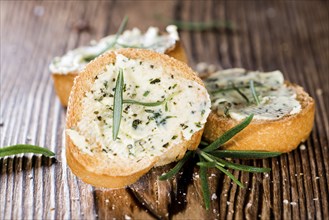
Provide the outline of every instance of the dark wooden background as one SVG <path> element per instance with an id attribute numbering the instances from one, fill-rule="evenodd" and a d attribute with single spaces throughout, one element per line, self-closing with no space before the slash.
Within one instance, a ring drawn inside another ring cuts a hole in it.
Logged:
<path id="1" fill-rule="evenodd" d="M 41 157 L 28 155 L 21 157 L 0 159 L 0 219 L 104 219 L 114 217 L 118 219 L 151 219 L 156 217 L 190 219 L 253 219 L 257 218 L 270 219 L 328 219 L 329 180 L 328 121 L 329 99 L 328 65 L 329 57 L 329 1 L 256 1 L 157 1 L 2 1 L 0 2 L 1 10 L 1 65 L 0 147 L 20 143 L 31 143 L 46 147 L 56 152 L 57 161 Z M 127 189 L 119 190 L 110 190 L 95 188 L 82 182 L 73 175 L 66 165 L 62 141 L 66 110 L 62 108 L 55 94 L 48 67 L 52 58 L 78 46 L 87 44 L 92 39 L 99 39 L 106 35 L 115 33 L 124 15 L 129 15 L 128 28 L 136 26 L 144 30 L 151 25 L 165 27 L 164 19 L 176 19 L 190 21 L 204 21 L 217 20 L 234 23 L 236 28 L 232 30 L 225 28 L 203 32 L 194 32 L 182 31 L 181 36 L 192 67 L 202 61 L 215 64 L 219 68 L 242 67 L 254 70 L 282 70 L 287 79 L 303 86 L 317 102 L 315 125 L 309 139 L 302 146 L 292 152 L 273 159 L 254 161 L 238 161 L 247 164 L 271 167 L 273 172 L 267 174 L 251 174 L 234 171 L 234 175 L 247 186 L 243 189 L 232 183 L 229 178 L 215 171 L 209 173 L 213 198 L 210 211 L 204 211 L 202 202 L 197 171 L 190 168 L 185 170 L 184 174 L 169 182 L 158 182 L 155 176 L 162 173 L 167 167 L 154 170 L 138 182 Z"/>

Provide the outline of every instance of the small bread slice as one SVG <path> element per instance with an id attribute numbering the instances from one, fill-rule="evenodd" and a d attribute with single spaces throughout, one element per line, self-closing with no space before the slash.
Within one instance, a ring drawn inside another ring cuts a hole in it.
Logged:
<path id="1" fill-rule="evenodd" d="M 204 125 L 210 112 L 210 101 L 209 96 L 202 82 L 186 64 L 166 55 L 143 49 L 119 49 L 102 55 L 89 63 L 86 67 L 76 78 L 70 97 L 68 108 L 66 126 L 66 155 L 68 164 L 74 174 L 75 174 L 85 182 L 98 187 L 121 188 L 133 183 L 154 166 L 164 165 L 181 159 L 187 150 L 194 150 L 198 147 L 202 134 Z M 113 104 L 113 99 L 116 76 L 121 68 L 123 72 L 125 87 L 123 99 L 136 100 L 140 102 L 153 102 L 167 99 L 167 102 L 157 106 L 145 106 L 134 104 L 123 104 L 123 109 L 118 139 L 114 140 L 112 136 Z"/>
<path id="2" fill-rule="evenodd" d="M 50 71 L 51 71 L 55 89 L 56 93 L 60 100 L 61 104 L 65 107 L 68 105 L 68 101 L 70 92 L 72 88 L 74 82 L 74 78 L 77 76 L 87 63 L 83 62 L 79 64 L 75 63 L 76 61 L 74 57 L 72 59 L 72 61 L 68 61 L 63 62 L 63 65 L 69 65 L 67 69 L 66 67 L 60 72 L 60 68 L 56 67 L 56 63 L 60 59 L 68 59 L 65 57 L 75 56 L 75 53 L 79 59 L 80 54 L 87 53 L 82 49 L 87 48 L 86 50 L 96 51 L 98 50 L 93 49 L 93 46 L 88 47 L 84 47 L 78 48 L 72 51 L 69 51 L 67 54 L 60 58 L 58 57 L 54 59 L 50 66 Z M 187 63 L 188 61 L 184 48 L 181 42 L 177 39 L 170 39 L 175 43 L 167 45 L 170 46 L 163 51 L 163 53 L 168 55 L 183 62 Z M 99 41 L 102 42 L 107 41 L 113 36 L 109 36 Z M 70 67 L 70 62 L 74 62 L 74 68 Z M 148 49 L 157 51 L 158 47 Z"/>
<path id="3" fill-rule="evenodd" d="M 307 139 L 313 127 L 315 110 L 315 104 L 313 99 L 306 93 L 302 87 L 285 81 L 284 83 L 287 88 L 295 92 L 296 96 L 295 98 L 300 104 L 300 111 L 297 113 L 287 114 L 277 119 L 253 119 L 251 123 L 242 131 L 224 145 L 222 149 L 233 150 L 247 150 L 258 151 L 281 152 L 289 152 L 295 149 L 299 144 Z M 225 132 L 242 121 L 239 119 L 235 119 L 219 113 L 213 107 L 213 109 L 208 118 L 203 135 L 204 139 L 208 141 L 213 141 Z M 241 70 L 242 69 L 233 69 L 225 71 L 232 71 L 232 75 Z"/>

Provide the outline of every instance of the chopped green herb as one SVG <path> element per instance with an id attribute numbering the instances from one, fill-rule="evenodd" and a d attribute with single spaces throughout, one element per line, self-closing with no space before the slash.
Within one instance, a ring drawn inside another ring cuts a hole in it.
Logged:
<path id="1" fill-rule="evenodd" d="M 135 129 L 137 129 L 138 125 L 142 123 L 142 121 L 138 119 L 135 119 L 132 123 L 132 127 Z"/>
<path id="2" fill-rule="evenodd" d="M 143 96 L 145 97 L 149 95 L 150 94 L 150 90 L 149 92 L 148 90 L 144 92 Z"/>
<path id="3" fill-rule="evenodd" d="M 150 80 L 150 84 L 154 84 L 159 83 L 162 81 L 158 78 Z"/>

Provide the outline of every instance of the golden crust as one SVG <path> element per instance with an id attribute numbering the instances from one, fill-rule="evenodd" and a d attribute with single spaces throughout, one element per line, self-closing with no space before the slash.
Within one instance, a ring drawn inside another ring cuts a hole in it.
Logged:
<path id="1" fill-rule="evenodd" d="M 67 107 L 68 103 L 69 96 L 74 83 L 74 78 L 80 73 L 78 72 L 71 72 L 66 74 L 56 73 L 52 73 L 52 76 L 56 93 L 60 100 L 61 104 L 65 107 Z M 184 48 L 180 42 L 177 42 L 175 46 L 169 49 L 164 53 L 174 58 L 183 62 L 187 63 L 188 61 Z"/>
<path id="2" fill-rule="evenodd" d="M 61 104 L 66 107 L 68 103 L 69 95 L 74 83 L 74 78 L 79 74 L 75 72 L 71 72 L 66 74 L 53 73 L 52 76 L 54 83 L 55 91 L 60 100 Z"/>
<path id="3" fill-rule="evenodd" d="M 122 175 L 122 170 L 119 170 L 114 167 L 109 167 L 104 164 L 106 161 L 105 156 L 100 153 L 93 157 L 86 154 L 82 154 L 78 148 L 73 144 L 69 136 L 66 134 L 66 155 L 68 163 L 74 174 L 75 174 L 84 181 L 95 186 L 118 188 L 131 184 L 153 167 L 156 162 L 159 165 L 163 165 L 179 159 L 184 155 L 187 149 L 196 149 L 200 141 L 202 134 L 202 129 L 194 134 L 191 139 L 183 142 L 178 145 L 172 147 L 173 151 L 169 151 L 162 157 L 151 160 L 146 163 L 144 167 L 136 172 L 127 172 L 126 175 Z M 102 55 L 89 63 L 83 71 L 75 78 L 75 82 L 70 95 L 67 115 L 66 128 L 71 128 L 76 126 L 81 119 L 83 107 L 82 100 L 86 92 L 89 91 L 93 83 L 95 76 L 99 74 L 103 69 L 105 65 L 115 62 L 116 56 L 115 52 L 121 54 L 129 58 L 151 61 L 166 68 L 168 73 L 175 71 L 176 76 L 182 77 L 186 79 L 193 80 L 203 86 L 203 82 L 196 75 L 186 64 L 166 55 L 153 52 L 148 50 L 138 49 L 119 49 Z"/>
<path id="4" fill-rule="evenodd" d="M 294 89 L 297 95 L 297 100 L 300 102 L 302 109 L 298 114 L 290 115 L 277 120 L 253 120 L 246 128 L 224 145 L 223 149 L 234 150 L 255 150 L 277 152 L 289 152 L 295 149 L 299 144 L 307 139 L 313 127 L 315 110 L 315 104 L 313 99 L 298 85 L 287 83 L 288 86 Z M 212 111 L 208 117 L 204 132 L 204 138 L 208 141 L 213 141 L 216 139 L 226 131 L 239 123 L 239 121 L 223 116 L 217 115 L 215 111 Z"/>

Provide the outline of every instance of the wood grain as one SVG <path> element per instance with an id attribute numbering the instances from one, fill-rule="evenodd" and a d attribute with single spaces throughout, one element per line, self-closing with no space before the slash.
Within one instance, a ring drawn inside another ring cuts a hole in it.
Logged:
<path id="1" fill-rule="evenodd" d="M 329 215 L 329 124 L 328 120 L 329 104 L 328 62 L 329 58 L 329 10 L 328 1 L 201 1 L 197 0 L 185 1 L 0 1 L 0 44 L 1 56 L 0 71 L 0 147 L 21 143 L 29 143 L 44 146 L 56 152 L 56 160 L 32 155 L 4 158 L 0 159 L 0 219 L 136 219 L 256 219 L 327 219 Z M 197 167 L 193 169 L 193 160 L 186 166 L 183 172 L 171 180 L 160 182 L 156 177 L 170 168 L 173 164 L 152 170 L 138 182 L 125 189 L 113 190 L 92 187 L 77 179 L 67 167 L 63 142 L 66 109 L 62 108 L 55 94 L 48 67 L 52 58 L 78 46 L 87 44 L 91 40 L 115 33 L 124 15 L 129 16 L 128 28 L 136 26 L 144 30 L 151 25 L 165 28 L 164 20 L 206 21 L 217 20 L 234 23 L 235 29 L 223 28 L 202 32 L 192 32 L 184 31 L 180 33 L 192 67 L 201 62 L 213 63 L 220 69 L 236 67 L 269 71 L 277 69 L 282 70 L 287 79 L 303 86 L 316 101 L 316 112 L 315 125 L 309 139 L 295 151 L 277 158 L 249 161 L 236 160 L 240 163 L 273 168 L 270 174 L 255 174 L 233 171 L 234 176 L 244 183 L 245 188 L 240 188 L 227 177 L 215 170 L 210 170 L 208 174 L 212 197 L 210 211 L 204 210 Z"/>

